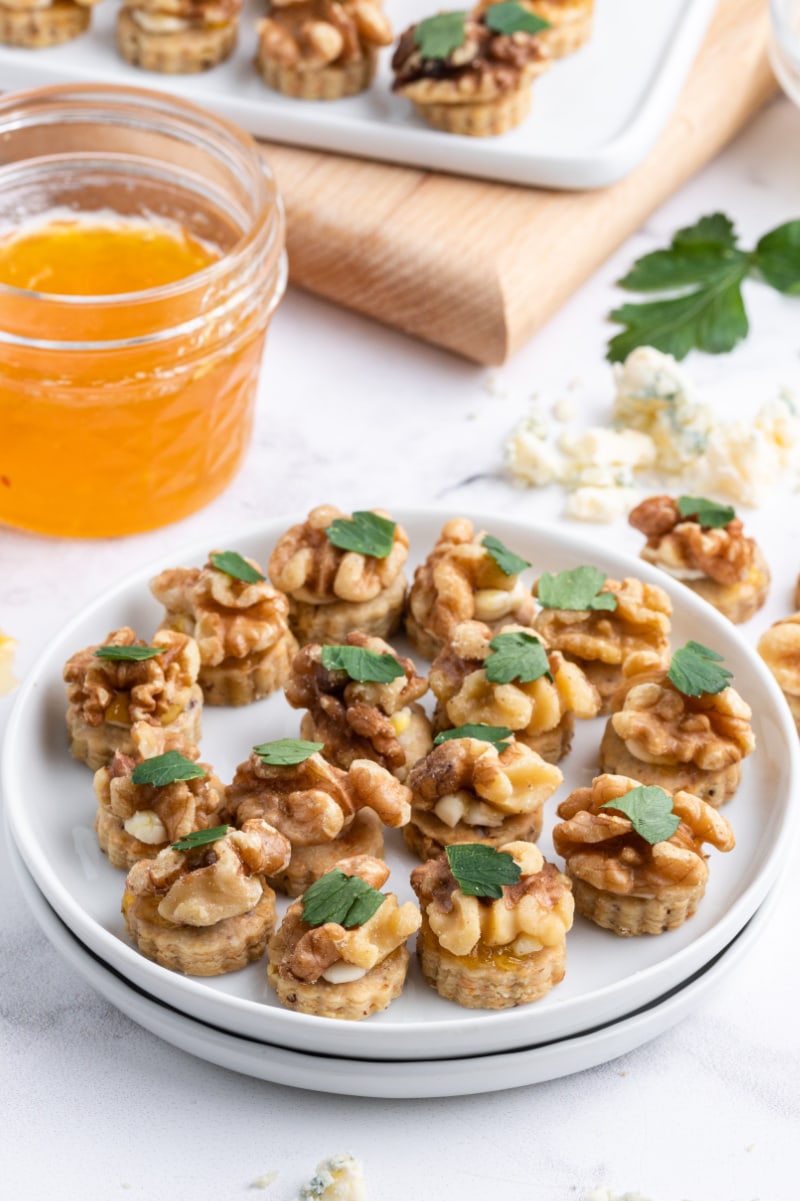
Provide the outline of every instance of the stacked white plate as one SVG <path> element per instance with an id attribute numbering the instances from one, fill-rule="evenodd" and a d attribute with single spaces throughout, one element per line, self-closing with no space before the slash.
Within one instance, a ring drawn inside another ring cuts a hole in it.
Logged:
<path id="1" fill-rule="evenodd" d="M 414 961 L 404 994 L 385 1012 L 361 1023 L 344 1023 L 285 1011 L 275 1002 L 262 963 L 223 977 L 200 980 L 167 971 L 141 956 L 128 937 L 119 910 L 124 878 L 100 853 L 93 830 L 95 806 L 90 771 L 67 755 L 61 668 L 70 654 L 124 624 L 149 639 L 161 615 L 147 588 L 148 578 L 164 566 L 202 564 L 211 548 L 197 545 L 122 582 L 69 624 L 48 649 L 26 682 L 9 723 L 3 758 L 3 780 L 11 835 L 22 862 L 21 879 L 36 916 L 60 952 L 104 995 L 132 1018 L 177 1046 L 216 1063 L 268 1080 L 339 1093 L 390 1097 L 456 1095 L 538 1082 L 607 1061 L 653 1037 L 691 1010 L 731 969 L 769 918 L 768 897 L 784 863 L 798 807 L 793 795 L 798 777 L 797 737 L 784 700 L 758 657 L 729 623 L 685 588 L 639 562 L 558 530 L 547 532 L 500 518 L 473 515 L 473 521 L 534 564 L 530 575 L 592 563 L 614 578 L 635 575 L 661 584 L 673 597 L 673 646 L 692 638 L 721 652 L 739 691 L 753 708 L 758 751 L 744 763 L 742 786 L 725 810 L 738 842 L 730 855 L 711 854 L 709 886 L 696 915 L 679 930 L 651 938 L 621 939 L 579 918 L 568 938 L 567 977 L 537 1004 L 499 1012 L 463 1010 L 428 989 Z M 279 695 L 242 710 L 208 709 L 204 716 L 203 757 L 227 780 L 255 743 L 297 734 L 300 716 Z M 548 858 L 554 858 L 550 838 L 558 798 L 592 780 L 604 719 L 580 723 L 571 753 L 561 764 L 566 781 L 548 806 L 540 845 Z M 410 533 L 413 563 L 425 559 L 447 514 L 405 511 L 394 515 Z M 265 562 L 277 538 L 297 517 L 275 521 L 246 533 L 232 531 L 225 546 Z M 389 884 L 402 900 L 413 898 L 407 878 L 414 861 L 397 831 L 387 831 L 387 859 L 394 872 Z"/>

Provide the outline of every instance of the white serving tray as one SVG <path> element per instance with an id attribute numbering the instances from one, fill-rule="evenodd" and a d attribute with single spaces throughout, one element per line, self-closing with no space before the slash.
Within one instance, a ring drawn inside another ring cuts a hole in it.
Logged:
<path id="1" fill-rule="evenodd" d="M 95 9 L 90 32 L 60 47 L 40 51 L 0 47 L 0 86 L 7 91 L 57 83 L 108 82 L 171 91 L 226 116 L 257 136 L 286 143 L 512 183 L 574 189 L 601 187 L 627 174 L 646 155 L 669 118 L 717 3 L 712 0 L 598 0 L 593 40 L 579 52 L 558 62 L 535 86 L 533 114 L 517 129 L 497 138 L 471 138 L 436 132 L 415 115 L 409 102 L 391 94 L 390 48 L 383 52 L 376 83 L 362 95 L 335 102 L 301 102 L 273 92 L 262 83 L 253 63 L 256 43 L 255 20 L 265 12 L 265 0 L 245 0 L 239 48 L 228 62 L 202 75 L 177 77 L 142 71 L 125 63 L 113 45 L 117 3 L 106 0 Z M 384 0 L 396 34 L 440 6 L 430 0 Z"/>

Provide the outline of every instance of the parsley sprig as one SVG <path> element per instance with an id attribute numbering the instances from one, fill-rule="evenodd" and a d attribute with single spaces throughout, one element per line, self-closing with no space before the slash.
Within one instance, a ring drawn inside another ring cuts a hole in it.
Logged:
<path id="1" fill-rule="evenodd" d="M 265 581 L 265 576 L 259 571 L 239 553 L 234 551 L 213 552 L 210 559 L 213 567 L 234 579 L 247 583 L 255 583 Z"/>
<path id="2" fill-rule="evenodd" d="M 383 894 L 357 875 L 348 876 L 336 867 L 312 884 L 304 893 L 302 899 L 303 921 L 310 926 L 319 926 L 329 922 L 337 923 L 347 929 L 362 925 L 377 912 L 385 899 Z"/>
<path id="3" fill-rule="evenodd" d="M 446 847 L 446 853 L 450 869 L 464 895 L 500 899 L 503 894 L 503 886 L 517 883 L 521 876 L 521 869 L 509 853 L 498 851 L 489 845 L 477 844 L 459 844 Z"/>
<path id="4" fill-rule="evenodd" d="M 146 759 L 135 766 L 131 778 L 134 785 L 148 785 L 156 787 L 163 787 L 175 782 L 203 778 L 206 774 L 203 768 L 174 749 L 159 755 Z"/>
<path id="5" fill-rule="evenodd" d="M 467 723 L 458 727 L 439 732 L 434 739 L 434 746 L 440 746 L 443 742 L 460 739 L 474 739 L 487 742 L 492 745 L 499 751 L 505 750 L 514 736 L 510 728 L 503 726 L 494 726 L 483 723 Z"/>
<path id="6" fill-rule="evenodd" d="M 785 295 L 800 295 L 800 220 L 789 221 L 763 236 L 752 251 L 741 250 L 732 220 L 721 213 L 711 214 L 676 232 L 668 249 L 652 252 L 636 260 L 631 270 L 617 283 L 627 291 L 661 295 L 653 301 L 624 304 L 611 312 L 610 319 L 626 328 L 610 340 L 607 357 L 612 361 L 622 361 L 638 346 L 651 346 L 682 360 L 692 348 L 715 354 L 730 352 L 749 332 L 749 323 L 742 295 L 742 285 L 747 276 L 757 278 Z"/>
<path id="7" fill-rule="evenodd" d="M 677 505 L 680 514 L 685 517 L 695 517 L 703 529 L 716 529 L 726 527 L 735 517 L 735 511 L 733 507 L 724 505 L 702 497 L 693 497 L 684 495 L 678 498 Z"/>
<path id="8" fill-rule="evenodd" d="M 678 691 L 689 697 L 698 697 L 704 695 L 715 695 L 723 691 L 733 677 L 733 673 L 721 665 L 723 661 L 722 655 L 694 641 L 690 641 L 673 653 L 668 673 L 668 677 Z"/>
<path id="9" fill-rule="evenodd" d="M 538 582 L 537 589 L 537 597 L 541 606 L 547 608 L 576 611 L 593 610 L 616 610 L 618 603 L 616 595 L 612 592 L 602 590 L 607 578 L 604 573 L 592 566 L 584 565 L 571 570 L 566 570 L 557 574 L 544 573 Z"/>
<path id="10" fill-rule="evenodd" d="M 628 817 L 635 832 L 652 845 L 671 839 L 680 824 L 680 817 L 672 812 L 673 801 L 669 794 L 658 786 L 638 786 L 620 797 L 607 802 L 600 806 L 601 809 L 614 809 Z"/>

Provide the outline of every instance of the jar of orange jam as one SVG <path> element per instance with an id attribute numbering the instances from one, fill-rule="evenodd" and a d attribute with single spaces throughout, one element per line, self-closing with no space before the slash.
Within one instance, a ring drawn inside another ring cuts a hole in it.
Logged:
<path id="1" fill-rule="evenodd" d="M 265 333 L 286 284 L 283 213 L 273 177 L 254 142 L 235 126 L 174 97 L 137 89 L 100 85 L 56 86 L 0 98 L 0 522 L 30 530 L 69 536 L 108 536 L 150 529 L 184 517 L 215 497 L 233 477 L 249 439 Z"/>

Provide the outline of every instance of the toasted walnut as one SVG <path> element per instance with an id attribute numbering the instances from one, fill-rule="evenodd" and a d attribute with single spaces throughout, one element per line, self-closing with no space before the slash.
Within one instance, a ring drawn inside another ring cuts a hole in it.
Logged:
<path id="1" fill-rule="evenodd" d="M 720 529 L 703 529 L 697 517 L 682 517 L 675 500 L 668 496 L 654 496 L 641 503 L 629 515 L 629 523 L 646 535 L 648 539 L 640 557 L 682 579 L 690 581 L 694 572 L 720 584 L 729 585 L 746 579 L 754 561 L 756 546 L 754 540 L 744 536 L 742 522 L 737 517 Z"/>
<path id="2" fill-rule="evenodd" d="M 333 65 L 345 65 L 361 58 L 375 47 L 389 45 L 393 39 L 391 25 L 376 0 L 271 0 L 268 16 L 257 24 L 263 53 L 276 62 L 288 66 L 311 70 Z"/>
<path id="3" fill-rule="evenodd" d="M 800 611 L 775 623 L 760 636 L 757 649 L 785 696 L 796 722 L 800 724 Z"/>

